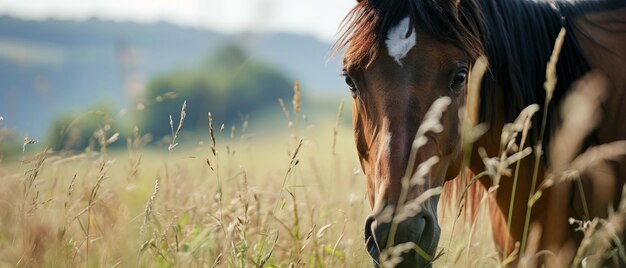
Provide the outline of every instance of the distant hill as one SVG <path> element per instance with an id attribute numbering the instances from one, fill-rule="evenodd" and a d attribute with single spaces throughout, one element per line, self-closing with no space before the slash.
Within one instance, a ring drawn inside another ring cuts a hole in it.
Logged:
<path id="1" fill-rule="evenodd" d="M 196 64 L 217 48 L 229 43 L 237 42 L 247 49 L 252 58 L 269 63 L 293 79 L 299 79 L 308 94 L 337 94 L 343 87 L 338 76 L 339 70 L 337 62 L 326 63 L 329 45 L 312 37 L 289 34 L 246 35 L 228 35 L 201 29 L 182 27 L 167 23 L 142 24 L 129 22 L 116 22 L 94 19 L 83 21 L 48 20 L 42 21 L 24 20 L 0 15 L 0 115 L 5 117 L 5 124 L 33 137 L 43 137 L 52 119 L 60 113 L 92 107 L 94 103 L 109 101 L 114 103 L 119 108 L 128 108 L 132 94 L 127 83 L 131 80 L 143 85 L 158 74 Z"/>
<path id="2" fill-rule="evenodd" d="M 339 76 L 341 69 L 336 59 L 329 60 L 331 44 L 321 42 L 310 36 L 306 36 L 290 34 L 274 34 L 260 37 L 252 47 L 251 52 L 253 57 L 257 57 L 274 65 L 281 70 L 300 80 L 306 88 L 313 93 L 332 93 L 336 94 L 338 90 L 344 89 L 345 85 Z M 341 93 L 348 93 L 343 91 L 339 91 Z"/>

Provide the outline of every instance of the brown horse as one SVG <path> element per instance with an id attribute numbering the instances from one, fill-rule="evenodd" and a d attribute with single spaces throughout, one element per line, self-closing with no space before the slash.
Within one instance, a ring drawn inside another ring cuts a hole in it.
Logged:
<path id="1" fill-rule="evenodd" d="M 468 72 L 478 57 L 485 54 L 490 66 L 483 79 L 480 95 L 480 121 L 488 123 L 490 130 L 474 144 L 473 148 L 484 148 L 489 156 L 498 156 L 502 128 L 506 122 L 512 122 L 523 109 L 532 104 L 543 105 L 546 97 L 543 87 L 546 69 L 555 41 L 561 28 L 567 29 L 557 67 L 558 82 L 548 109 L 545 139 L 540 136 L 541 116 L 535 116 L 527 144 L 542 144 L 546 154 L 557 153 L 548 151 L 551 133 L 559 124 L 558 107 L 573 82 L 591 70 L 608 78 L 608 95 L 602 103 L 603 119 L 586 139 L 586 146 L 626 139 L 626 128 L 623 123 L 626 100 L 626 0 L 555 2 L 547 3 L 523 0 L 360 0 L 343 21 L 341 35 L 336 45 L 337 51 L 343 51 L 344 77 L 353 97 L 353 118 L 354 136 L 362 168 L 367 178 L 369 200 L 374 213 L 366 219 L 365 230 L 366 248 L 377 264 L 385 249 L 406 244 L 410 250 L 403 252 L 401 267 L 428 266 L 435 255 L 440 234 L 437 218 L 438 195 L 431 191 L 457 176 L 462 167 L 463 151 L 460 130 L 459 112 L 465 104 Z M 528 197 L 542 181 L 532 182 L 535 162 L 531 156 L 521 161 L 515 195 L 512 178 L 502 177 L 496 197 L 497 208 L 492 219 L 507 219 L 512 197 L 516 195 L 509 229 L 494 223 L 494 237 L 503 256 L 513 251 L 513 243 L 523 240 Z M 541 248 L 557 248 L 572 241 L 579 243 L 568 229 L 566 208 L 556 206 L 557 211 L 548 211 L 548 200 L 555 200 L 548 190 L 533 208 L 529 223 L 544 223 Z M 616 179 L 603 210 L 592 211 L 590 217 L 606 215 L 606 204 L 618 202 L 626 176 L 626 158 L 610 163 L 610 170 Z M 470 155 L 469 167 L 476 175 L 484 170 L 485 166 L 476 149 Z M 538 163 L 538 173 L 542 175 L 549 165 L 545 156 Z M 418 202 L 412 213 L 406 213 L 405 208 L 412 202 Z M 574 200 L 572 191 L 567 191 L 567 196 L 558 196 L 562 200 Z M 487 187 L 493 182 L 486 177 L 480 181 Z M 438 99 L 435 109 L 427 115 L 428 108 Z M 586 200 L 593 207 L 602 207 L 591 199 Z M 545 214 L 553 212 L 556 216 L 548 218 Z"/>

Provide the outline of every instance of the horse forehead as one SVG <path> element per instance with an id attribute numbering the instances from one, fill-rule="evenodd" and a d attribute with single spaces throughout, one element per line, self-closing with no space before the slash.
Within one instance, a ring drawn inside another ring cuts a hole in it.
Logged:
<path id="1" fill-rule="evenodd" d="M 388 30 L 387 38 L 385 42 L 389 55 L 402 67 L 402 59 L 404 59 L 412 48 L 416 45 L 416 32 L 414 28 L 410 23 L 410 19 L 408 16 L 403 19 L 396 25 Z M 410 30 L 410 33 L 407 37 L 407 34 Z"/>

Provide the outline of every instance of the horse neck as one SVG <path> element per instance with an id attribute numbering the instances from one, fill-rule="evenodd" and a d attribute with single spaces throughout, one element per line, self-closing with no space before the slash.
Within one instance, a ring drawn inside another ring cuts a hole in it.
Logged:
<path id="1" fill-rule="evenodd" d="M 578 16 L 593 12 L 605 10 L 612 6 L 625 7 L 626 1 L 604 1 L 602 5 L 594 5 L 590 2 L 558 2 L 561 12 L 548 4 L 521 0 L 477 0 L 483 13 L 487 34 L 484 41 L 486 54 L 490 64 L 489 73 L 485 75 L 481 92 L 481 121 L 490 123 L 490 131 L 475 144 L 474 148 L 484 147 L 490 157 L 498 156 L 500 136 L 503 125 L 514 120 L 522 109 L 531 104 L 539 104 L 542 108 L 538 115 L 543 113 L 545 94 L 543 87 L 546 65 L 549 60 L 556 38 L 561 27 L 565 27 L 568 33 L 563 44 L 557 66 L 558 81 L 551 101 L 547 108 L 546 132 L 543 140 L 538 140 L 542 117 L 535 115 L 529 141 L 528 139 L 525 146 L 532 146 L 542 142 L 546 151 L 540 165 L 537 186 L 542 179 L 543 169 L 549 164 L 544 160 L 549 158 L 549 138 L 559 119 L 556 107 L 567 92 L 572 82 L 589 70 L 589 65 L 580 48 L 574 34 L 581 32 L 573 22 Z M 509 230 L 506 220 L 512 191 L 511 178 L 503 179 L 497 194 L 497 209 L 489 210 L 493 226 L 494 236 L 500 249 L 509 252 L 513 249 L 510 243 L 519 240 L 522 235 L 523 221 L 515 220 L 516 215 L 524 216 L 528 197 L 531 190 L 529 186 L 532 178 L 532 160 L 528 158 L 523 160 L 516 192 L 516 200 Z M 470 167 L 476 174 L 485 168 L 479 155 L 473 149 Z M 545 196 L 534 205 L 531 222 L 547 210 Z M 483 184 L 491 187 L 491 181 L 484 179 Z M 560 15 L 565 15 L 564 21 Z"/>
<path id="2" fill-rule="evenodd" d="M 490 131 L 476 143 L 475 148 L 484 147 L 490 157 L 499 156 L 501 130 L 505 123 L 512 122 L 524 108 L 532 104 L 538 104 L 543 107 L 539 114 L 543 112 L 545 93 L 543 87 L 546 65 L 549 60 L 558 33 L 563 26 L 568 27 L 568 22 L 562 20 L 559 11 L 545 3 L 523 0 L 478 0 L 483 13 L 487 34 L 484 41 L 486 55 L 490 65 L 489 73 L 485 75 L 481 91 L 481 121 L 490 123 Z M 510 244 L 521 239 L 523 226 L 523 215 L 526 209 L 524 200 L 529 196 L 534 161 L 527 159 L 522 162 L 513 213 L 513 219 L 509 231 L 506 222 L 512 191 L 512 178 L 502 178 L 501 187 L 498 191 L 496 203 L 500 209 L 489 213 L 492 219 L 495 237 L 501 250 L 508 252 L 514 248 Z M 584 73 L 588 68 L 573 37 L 568 36 L 563 46 L 557 69 L 558 80 L 554 95 L 555 104 L 562 97 L 573 80 Z M 533 146 L 540 142 L 547 144 L 549 139 L 539 140 L 542 116 L 535 116 L 532 129 L 524 146 Z M 549 137 L 552 126 L 558 119 L 554 114 L 554 104 L 548 106 L 548 130 L 543 137 Z M 472 152 L 471 168 L 475 173 L 485 168 L 477 152 Z M 491 181 L 484 179 L 483 184 L 490 187 Z M 546 162 L 541 161 L 540 170 L 544 169 Z M 536 212 L 543 208 L 538 207 L 533 210 L 533 218 Z"/>

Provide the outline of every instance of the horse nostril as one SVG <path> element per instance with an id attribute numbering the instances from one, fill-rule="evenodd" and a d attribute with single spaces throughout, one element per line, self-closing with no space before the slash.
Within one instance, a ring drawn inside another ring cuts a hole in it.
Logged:
<path id="1" fill-rule="evenodd" d="M 374 216 L 371 215 L 366 218 L 364 232 L 366 247 L 367 250 L 370 255 L 374 260 L 378 260 L 380 253 L 380 248 L 377 242 L 377 237 L 376 237 L 374 232 L 375 224 L 375 220 Z"/>

